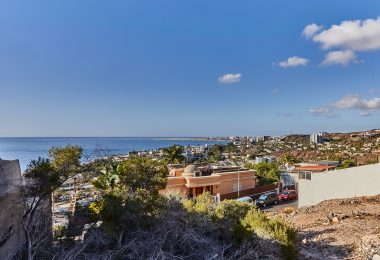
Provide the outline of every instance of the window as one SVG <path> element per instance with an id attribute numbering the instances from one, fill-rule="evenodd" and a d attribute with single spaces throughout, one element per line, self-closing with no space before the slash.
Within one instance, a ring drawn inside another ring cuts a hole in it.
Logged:
<path id="1" fill-rule="evenodd" d="M 267 199 L 267 195 L 262 195 L 258 198 L 261 200 L 266 200 Z"/>

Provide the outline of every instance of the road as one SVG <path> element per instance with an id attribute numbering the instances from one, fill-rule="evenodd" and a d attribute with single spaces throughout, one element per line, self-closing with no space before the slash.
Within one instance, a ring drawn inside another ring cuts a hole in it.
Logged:
<path id="1" fill-rule="evenodd" d="M 267 211 L 271 212 L 278 211 L 282 210 L 284 208 L 291 207 L 297 209 L 298 207 L 298 200 L 293 200 L 289 201 L 278 202 L 278 204 L 274 205 L 270 205 L 263 208 L 262 207 L 262 211 Z"/>

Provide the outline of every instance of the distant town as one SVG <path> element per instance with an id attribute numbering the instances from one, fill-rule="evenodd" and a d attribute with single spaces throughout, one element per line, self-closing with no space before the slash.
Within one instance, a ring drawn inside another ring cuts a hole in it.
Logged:
<path id="1" fill-rule="evenodd" d="M 203 138 L 203 140 L 213 140 L 226 141 L 225 145 L 186 146 L 180 149 L 183 159 L 180 163 L 168 165 L 169 169 L 168 183 L 164 193 L 175 193 L 187 198 L 197 196 L 207 191 L 219 196 L 219 199 L 229 199 L 255 195 L 276 190 L 297 189 L 298 178 L 311 178 L 309 174 L 347 168 L 380 162 L 380 130 L 376 130 L 348 133 L 315 133 L 307 135 L 267 136 L 243 137 L 236 136 L 226 137 L 213 137 Z M 55 199 L 53 204 L 54 214 L 53 221 L 55 226 L 67 226 L 69 222 L 68 216 L 75 213 L 75 205 L 81 206 L 88 205 L 95 200 L 99 195 L 91 182 L 80 182 L 72 179 L 64 183 L 61 190 L 55 193 Z M 143 151 L 133 151 L 126 155 L 111 156 L 112 160 L 120 162 L 134 155 L 150 158 L 156 160 L 162 159 L 165 155 L 165 148 L 160 149 Z M 263 163 L 276 165 L 279 170 L 279 179 L 274 178 L 268 181 L 265 177 L 265 172 L 258 176 L 254 167 Z M 222 180 L 228 178 L 227 183 Z M 236 176 L 239 170 L 240 176 Z"/>
<path id="2" fill-rule="evenodd" d="M 299 135 L 295 134 L 282 136 L 247 136 L 241 137 L 237 136 L 223 137 L 191 138 L 185 138 L 188 140 L 199 140 L 222 141 L 226 142 L 231 149 L 222 150 L 219 160 L 228 161 L 232 159 L 240 164 L 249 163 L 270 162 L 279 161 L 287 155 L 293 156 L 299 162 L 314 162 L 322 160 L 329 160 L 338 162 L 337 167 L 356 166 L 374 163 L 378 162 L 380 151 L 380 130 L 375 129 L 367 131 L 347 133 L 314 133 L 310 135 Z M 189 146 L 183 147 L 183 154 L 187 163 L 196 162 L 205 162 L 213 156 L 214 149 L 207 145 L 202 146 Z M 162 149 L 139 151 L 134 151 L 129 153 L 159 159 L 162 155 Z M 113 158 L 120 159 L 127 158 L 129 155 L 118 155 Z"/>
<path id="3" fill-rule="evenodd" d="M 46 243 L 40 238 L 50 233 L 55 244 L 69 240 L 77 246 L 84 244 L 89 234 L 108 221 L 116 223 L 122 215 L 117 217 L 113 216 L 117 207 L 125 208 L 129 213 L 131 209 L 128 200 L 132 199 L 142 207 L 164 198 L 168 199 L 174 197 L 186 207 L 197 209 L 199 203 L 207 198 L 216 211 L 232 202 L 251 207 L 261 213 L 263 221 L 279 216 L 299 227 L 303 220 L 288 220 L 297 214 L 304 214 L 303 209 L 331 199 L 341 199 L 380 194 L 378 186 L 380 179 L 380 129 L 375 129 L 361 132 L 343 133 L 313 133 L 309 135 L 208 137 L 201 140 L 221 141 L 221 144 L 188 146 L 175 145 L 154 150 L 134 151 L 119 155 L 109 155 L 106 150 L 98 149 L 96 158 L 81 163 L 82 148 L 73 146 L 51 148 L 49 152 L 50 161 L 34 160 L 25 173 L 21 173 L 18 161 L 0 160 L 0 195 L 3 205 L 9 205 L 8 210 L 0 216 L 2 220 L 1 232 L 0 256 L 7 256 L 20 253 L 16 246 L 19 241 L 36 239 L 33 243 Z M 341 216 L 333 212 L 328 217 L 329 225 L 341 223 Z M 156 195 L 150 198 L 145 195 L 142 203 L 139 192 L 143 190 Z M 24 207 L 22 203 L 15 207 L 13 201 L 19 200 L 34 201 Z M 43 255 L 37 245 L 28 248 L 37 254 Z M 29 230 L 29 225 L 41 225 L 41 231 Z M 128 193 L 129 199 L 117 206 L 113 204 L 125 197 Z M 302 242 L 298 248 L 308 247 L 307 242 Z M 41 190 L 40 182 L 50 188 Z M 287 250 L 296 250 L 294 245 Z M 271 233 L 273 239 L 280 239 Z M 40 213 L 33 215 L 35 211 Z M 40 221 L 43 215 L 44 221 Z"/>

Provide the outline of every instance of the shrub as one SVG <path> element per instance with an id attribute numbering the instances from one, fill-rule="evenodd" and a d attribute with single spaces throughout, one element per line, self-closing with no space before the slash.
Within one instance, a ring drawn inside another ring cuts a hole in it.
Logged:
<path id="1" fill-rule="evenodd" d="M 255 209 L 249 211 L 245 217 L 241 222 L 243 227 L 252 232 L 256 233 L 256 235 L 263 238 L 274 239 L 278 241 L 281 245 L 283 254 L 286 259 L 292 259 L 296 258 L 297 252 L 295 241 L 296 237 L 296 232 L 294 228 L 286 223 L 283 219 L 279 218 L 272 219 L 268 219 L 265 214 Z"/>
<path id="2" fill-rule="evenodd" d="M 253 206 L 248 203 L 244 202 L 240 202 L 235 200 L 224 200 L 216 206 L 215 210 L 214 221 L 218 223 L 221 231 L 224 231 L 225 235 L 231 235 L 234 240 L 239 243 L 243 242 L 244 238 L 247 237 L 247 230 L 242 226 L 240 222 L 241 220 Z"/>
<path id="3" fill-rule="evenodd" d="M 214 212 L 216 204 L 213 197 L 209 192 L 206 192 L 192 199 L 188 199 L 183 201 L 184 208 L 191 212 L 202 213 L 206 213 L 211 216 L 215 213 Z"/>
<path id="4" fill-rule="evenodd" d="M 225 200 L 220 203 L 219 203 L 215 209 L 215 216 L 219 219 L 223 219 L 226 221 L 230 222 L 235 223 L 235 224 L 240 223 L 240 219 L 247 214 L 248 211 L 254 207 L 248 203 L 244 202 L 240 202 L 235 200 Z"/>
<path id="5" fill-rule="evenodd" d="M 290 214 L 294 212 L 295 210 L 295 209 L 291 207 L 287 207 L 283 209 L 283 212 L 286 214 Z"/>

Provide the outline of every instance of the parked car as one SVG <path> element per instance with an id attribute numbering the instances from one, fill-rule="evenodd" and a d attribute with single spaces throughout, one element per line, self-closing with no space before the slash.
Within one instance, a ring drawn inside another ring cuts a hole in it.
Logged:
<path id="1" fill-rule="evenodd" d="M 237 201 L 241 202 L 245 202 L 248 203 L 253 204 L 254 201 L 253 200 L 251 197 L 247 196 L 248 197 L 242 197 L 237 199 Z"/>
<path id="2" fill-rule="evenodd" d="M 278 196 L 276 192 L 269 192 L 261 195 L 256 201 L 256 206 L 260 207 L 264 207 L 268 205 L 275 204 L 277 204 L 278 198 Z"/>
<path id="3" fill-rule="evenodd" d="M 281 201 L 292 200 L 298 199 L 298 195 L 296 191 L 294 190 L 286 190 L 279 194 L 278 198 L 280 202 Z"/>

